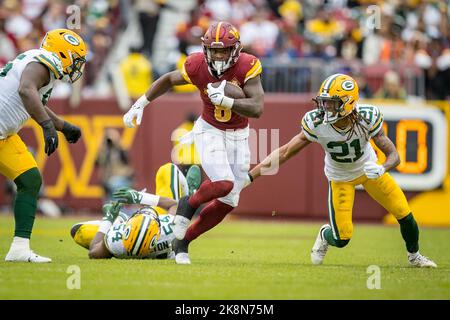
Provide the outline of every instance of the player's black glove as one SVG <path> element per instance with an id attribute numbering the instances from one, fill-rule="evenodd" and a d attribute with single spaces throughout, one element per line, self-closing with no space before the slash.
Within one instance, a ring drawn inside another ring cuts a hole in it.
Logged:
<path id="1" fill-rule="evenodd" d="M 64 121 L 64 123 L 63 127 L 61 131 L 64 135 L 66 139 L 69 143 L 76 143 L 81 136 L 81 131 L 78 127 L 71 124 L 66 121 Z"/>
<path id="2" fill-rule="evenodd" d="M 39 123 L 43 130 L 44 139 L 45 143 L 45 153 L 49 156 L 57 149 L 58 145 L 58 139 L 57 132 L 53 123 L 51 119 L 48 119 Z"/>

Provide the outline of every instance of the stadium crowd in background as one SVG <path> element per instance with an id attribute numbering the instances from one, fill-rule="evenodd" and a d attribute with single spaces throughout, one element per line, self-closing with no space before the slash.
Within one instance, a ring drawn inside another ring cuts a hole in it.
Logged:
<path id="1" fill-rule="evenodd" d="M 97 0 L 6 0 L 0 0 L 0 66 L 13 59 L 19 53 L 31 49 L 37 48 L 46 32 L 53 29 L 62 28 L 69 28 L 76 32 L 85 40 L 89 50 L 83 81 L 86 86 L 92 85 L 115 38 L 121 25 L 124 12 L 120 10 L 119 1 Z M 73 15 L 79 11 L 80 19 Z"/>
<path id="2" fill-rule="evenodd" d="M 339 59 L 342 66 L 347 66 L 351 74 L 360 72 L 360 64 L 364 67 L 376 66 L 376 70 L 372 68 L 365 68 L 365 77 L 370 72 L 386 72 L 391 70 L 391 76 L 396 71 L 402 75 L 402 67 L 406 66 L 423 69 L 426 83 L 426 97 L 430 99 L 445 99 L 450 90 L 442 85 L 449 80 L 450 67 L 449 16 L 450 12 L 445 2 L 432 0 L 425 1 L 413 0 L 370 1 L 332 0 L 328 1 L 270 0 L 206 0 L 199 2 L 192 15 L 192 20 L 179 25 L 178 37 L 181 51 L 186 54 L 200 49 L 198 36 L 204 32 L 209 20 L 229 20 L 240 29 L 242 43 L 245 51 L 252 53 L 261 58 L 270 58 L 282 61 L 300 58 Z M 371 88 L 374 92 L 380 88 Z M 370 6 L 377 3 L 377 7 Z"/>
<path id="3" fill-rule="evenodd" d="M 313 58 L 330 62 L 334 61 L 353 76 L 367 79 L 368 86 L 366 94 L 375 93 L 381 88 L 385 73 L 389 71 L 396 72 L 399 83 L 405 87 L 406 71 L 420 76 L 425 85 L 425 92 L 407 92 L 411 95 L 421 95 L 429 99 L 445 99 L 449 94 L 449 90 L 444 84 L 450 80 L 450 35 L 449 26 L 450 12 L 446 1 L 430 0 L 389 0 L 381 1 L 347 0 L 196 0 L 187 21 L 177 21 L 176 32 L 167 41 L 173 43 L 183 57 L 193 52 L 202 50 L 200 39 L 210 22 L 216 20 L 228 20 L 239 28 L 244 51 L 254 54 L 264 61 L 272 60 L 278 63 L 301 62 Z M 165 0 L 69 0 L 2 0 L 0 8 L 0 66 L 15 57 L 17 53 L 37 46 L 44 33 L 49 29 L 64 27 L 70 14 L 65 11 L 69 5 L 77 5 L 81 10 L 80 28 L 76 30 L 87 42 L 90 49 L 84 81 L 84 87 L 92 86 L 106 57 L 118 37 L 119 31 L 127 27 L 128 21 L 127 12 L 131 9 L 136 14 L 141 31 L 140 51 L 151 63 L 158 47 L 154 41 L 160 25 L 166 23 L 163 16 L 164 10 L 178 11 L 177 1 Z M 161 72 L 159 64 L 152 68 L 154 80 Z M 171 68 L 175 68 L 177 63 L 172 63 Z M 269 91 L 278 89 L 265 88 Z"/>

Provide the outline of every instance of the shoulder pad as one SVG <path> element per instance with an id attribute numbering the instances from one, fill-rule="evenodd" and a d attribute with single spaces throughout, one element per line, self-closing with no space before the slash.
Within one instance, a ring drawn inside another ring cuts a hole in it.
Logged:
<path id="1" fill-rule="evenodd" d="M 37 52 L 37 53 L 34 58 L 39 62 L 43 64 L 54 74 L 56 79 L 61 79 L 63 76 L 63 68 L 62 63 L 58 56 L 55 54 L 45 50 L 41 49 Z"/>

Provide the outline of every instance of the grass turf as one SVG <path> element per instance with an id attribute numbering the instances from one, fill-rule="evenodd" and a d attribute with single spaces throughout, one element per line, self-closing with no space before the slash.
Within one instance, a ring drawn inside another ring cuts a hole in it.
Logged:
<path id="1" fill-rule="evenodd" d="M 438 269 L 418 269 L 409 267 L 403 242 L 398 227 L 355 224 L 354 236 L 349 245 L 344 249 L 330 248 L 323 266 L 311 266 L 309 253 L 320 225 L 315 223 L 269 222 L 227 220 L 190 245 L 192 266 L 178 266 L 173 261 L 155 260 L 113 260 L 93 261 L 88 259 L 86 250 L 75 244 L 69 234 L 70 227 L 81 219 L 61 219 L 53 220 L 40 217 L 36 219 L 32 240 L 32 249 L 38 253 L 53 258 L 52 264 L 4 263 L 13 233 L 14 222 L 11 216 L 1 216 L 0 224 L 0 299 L 322 299 L 450 299 L 450 229 L 421 228 L 421 252 L 430 257 L 438 264 Z M 369 265 L 378 265 L 381 272 L 381 289 L 370 291 L 367 287 Z M 69 277 L 68 268 L 73 265 L 79 266 L 81 274 L 81 290 L 68 290 L 66 284 Z"/>

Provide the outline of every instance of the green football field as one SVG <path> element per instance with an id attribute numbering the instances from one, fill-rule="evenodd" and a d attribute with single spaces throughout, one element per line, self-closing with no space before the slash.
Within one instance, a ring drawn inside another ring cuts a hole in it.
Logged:
<path id="1" fill-rule="evenodd" d="M 398 227 L 356 224 L 353 239 L 347 247 L 342 249 L 331 248 L 322 266 L 311 266 L 309 252 L 321 223 L 273 222 L 226 220 L 216 228 L 192 243 L 190 248 L 192 265 L 176 265 L 174 261 L 120 260 L 90 261 L 87 256 L 87 251 L 74 243 L 69 234 L 70 226 L 81 219 L 66 218 L 55 220 L 37 217 L 32 240 L 32 249 L 53 259 L 52 264 L 5 263 L 4 259 L 13 234 L 13 219 L 9 216 L 0 216 L 0 299 L 450 299 L 450 229 L 421 228 L 421 252 L 430 257 L 438 264 L 438 269 L 416 269 L 408 265 L 403 242 Z M 79 278 L 80 289 L 68 289 L 78 283 Z M 379 289 L 368 289 L 376 284 L 378 279 Z"/>

